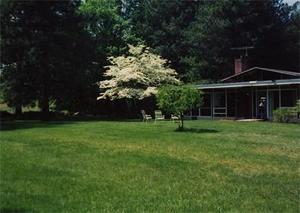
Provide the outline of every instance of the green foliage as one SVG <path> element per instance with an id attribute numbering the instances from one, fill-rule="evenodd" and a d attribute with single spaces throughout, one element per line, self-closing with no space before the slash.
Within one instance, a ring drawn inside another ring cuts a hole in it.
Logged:
<path id="1" fill-rule="evenodd" d="M 97 48 L 97 62 L 104 66 L 108 64 L 106 60 L 108 56 L 115 56 L 127 53 L 128 48 L 127 43 L 134 44 L 142 43 L 142 41 L 134 35 L 129 24 L 127 20 L 122 17 L 122 2 L 118 0 L 85 0 L 81 5 L 78 11 L 85 19 L 85 29 L 90 35 L 93 41 Z"/>
<path id="2" fill-rule="evenodd" d="M 283 108 L 279 108 L 273 111 L 273 119 L 275 122 L 286 123 L 291 122 L 289 121 L 293 118 L 296 118 L 300 112 L 300 99 L 296 102 L 296 106 L 295 107 Z"/>
<path id="3" fill-rule="evenodd" d="M 30 80 L 30 75 L 26 69 L 22 69 L 20 63 L 17 64 L 15 63 L 11 64 L 9 64 L 4 66 L 1 71 L 0 82 L 1 82 L 0 87 L 1 87 L 2 99 L 6 102 L 9 107 L 14 107 L 18 104 L 21 106 L 27 106 L 32 105 L 34 104 L 34 100 L 36 96 L 36 92 L 33 85 L 29 84 Z"/>
<path id="4" fill-rule="evenodd" d="M 267 1 L 244 1 L 240 0 L 232 1 L 189 1 L 175 0 L 171 1 L 153 0 L 140 1 L 136 0 L 136 4 L 131 4 L 133 8 L 129 16 L 136 34 L 142 37 L 145 41 L 147 45 L 153 48 L 163 57 L 171 61 L 171 67 L 177 70 L 181 78 L 185 81 L 194 82 L 203 79 L 210 79 L 217 80 L 233 73 L 233 54 L 239 55 L 245 53 L 231 51 L 231 47 L 250 46 L 258 47 L 248 53 L 252 60 L 252 66 L 275 67 L 290 70 L 299 70 L 299 62 L 298 64 L 299 53 L 298 49 L 299 35 L 297 31 L 299 24 L 299 10 L 296 6 L 293 8 L 283 4 L 281 0 Z"/>
<path id="5" fill-rule="evenodd" d="M 158 93 L 157 96 L 157 103 L 159 108 L 164 111 L 168 113 L 173 114 L 180 117 L 179 129 L 183 129 L 183 114 L 187 111 L 193 107 L 198 106 L 202 104 L 202 95 L 201 91 L 191 86 L 167 86 L 160 88 Z"/>
<path id="6" fill-rule="evenodd" d="M 273 1 L 239 1 L 228 1 L 209 2 L 201 6 L 196 14 L 195 20 L 185 32 L 185 40 L 188 46 L 194 50 L 186 54 L 185 64 L 191 68 L 191 74 L 197 73 L 197 77 L 217 79 L 227 76 L 232 73 L 233 67 L 232 58 L 233 54 L 237 56 L 245 53 L 231 50 L 232 47 L 251 46 L 257 47 L 257 49 L 252 50 L 248 53 L 251 58 L 251 66 L 274 67 L 290 70 L 299 70 L 296 58 L 300 55 L 295 51 L 299 38 L 295 40 L 296 33 L 288 30 L 295 23 L 291 15 L 292 8 L 283 3 L 279 0 Z"/>
<path id="7" fill-rule="evenodd" d="M 295 106 L 297 113 L 300 113 L 300 98 L 297 102 L 296 107 Z"/>
<path id="8" fill-rule="evenodd" d="M 1 27 L 1 43 L 3 71 L 1 78 L 1 84 L 4 94 L 5 101 L 10 105 L 18 107 L 30 105 L 38 100 L 41 109 L 45 118 L 49 116 L 49 102 L 54 101 L 58 109 L 67 109 L 71 111 L 77 110 L 87 105 L 88 99 L 97 87 L 93 86 L 95 82 L 95 75 L 93 72 L 93 65 L 91 61 L 93 58 L 93 47 L 89 36 L 84 30 L 82 17 L 76 13 L 81 1 L 9 1 L 5 0 L 1 2 Z"/>
<path id="9" fill-rule="evenodd" d="M 294 115 L 294 111 L 295 112 L 293 108 L 279 108 L 273 111 L 273 119 L 275 122 L 284 123 L 288 123 L 293 115 Z"/>
<path id="10" fill-rule="evenodd" d="M 181 79 L 186 80 L 185 76 L 188 69 L 181 61 L 188 53 L 191 49 L 186 44 L 184 36 L 184 31 L 194 19 L 194 15 L 200 1 L 190 1 L 174 0 L 170 1 L 162 0 L 148 0 L 144 1 L 138 0 L 132 0 L 127 9 L 130 11 L 128 20 L 132 26 L 134 32 L 145 41 L 146 45 L 154 48 L 157 53 L 171 62 L 171 68 L 175 69 L 180 75 Z"/>

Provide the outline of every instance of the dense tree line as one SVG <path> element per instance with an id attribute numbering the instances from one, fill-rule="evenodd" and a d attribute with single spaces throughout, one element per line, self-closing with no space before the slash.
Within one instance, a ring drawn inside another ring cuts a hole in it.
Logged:
<path id="1" fill-rule="evenodd" d="M 93 92 L 91 88 L 95 77 L 100 75 L 93 72 L 92 61 L 94 48 L 88 34 L 84 30 L 84 23 L 82 17 L 76 14 L 80 2 L 72 1 L 1 1 L 1 61 L 2 65 L 1 78 L 2 89 L 5 99 L 9 105 L 16 107 L 16 112 L 20 112 L 20 106 L 35 104 L 37 102 L 42 111 L 43 119 L 48 119 L 49 115 L 49 103 L 54 102 L 57 109 L 61 109 L 76 110 L 85 108 L 82 105 L 88 102 L 88 98 Z"/>
<path id="2" fill-rule="evenodd" d="M 70 112 L 85 111 L 98 111 L 104 103 L 100 103 L 95 100 L 99 94 L 97 83 L 104 78 L 105 67 L 109 64 L 108 57 L 128 54 L 128 44 L 136 45 L 143 44 L 150 47 L 157 54 L 168 60 L 169 65 L 178 72 L 181 79 L 186 82 L 213 81 L 231 74 L 233 69 L 233 57 L 236 52 L 232 51 L 231 47 L 248 46 L 256 47 L 250 53 L 254 65 L 272 68 L 279 68 L 294 71 L 299 71 L 299 47 L 300 5 L 289 6 L 280 0 L 260 1 L 253 1 L 233 0 L 229 1 L 159 0 L 72 0 L 60 1 L 56 0 L 46 1 L 29 0 L 23 1 L 1 0 L 1 90 L 4 99 L 10 106 L 15 108 L 17 113 L 21 113 L 22 106 L 38 104 L 42 111 L 45 120 L 49 115 L 49 106 L 52 102 L 57 110 L 66 110 Z"/>
<path id="3" fill-rule="evenodd" d="M 251 55 L 255 65 L 276 68 L 281 68 L 289 70 L 299 71 L 299 28 L 300 24 L 299 13 L 299 3 L 292 8 L 280 0 L 260 1 L 245 1 L 241 0 L 223 1 L 186 1 L 176 0 L 170 1 L 148 0 L 145 1 L 133 0 L 137 8 L 131 13 L 131 21 L 137 35 L 141 36 L 146 43 L 153 48 L 164 57 L 170 60 L 172 65 L 181 75 L 187 81 L 198 81 L 202 79 L 219 79 L 232 73 L 233 67 L 233 54 L 237 54 L 230 48 L 244 46 L 252 46 L 256 47 Z"/>

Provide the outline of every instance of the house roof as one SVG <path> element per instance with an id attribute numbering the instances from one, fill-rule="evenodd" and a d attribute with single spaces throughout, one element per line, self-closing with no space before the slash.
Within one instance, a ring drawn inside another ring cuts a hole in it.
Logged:
<path id="1" fill-rule="evenodd" d="M 298 79 L 288 79 L 276 80 L 258 81 L 241 82 L 225 83 L 206 84 L 195 85 L 199 89 L 213 89 L 232 88 L 251 87 L 271 86 L 288 85 L 300 85 L 300 78 L 296 78 Z"/>
<path id="2" fill-rule="evenodd" d="M 248 73 L 255 70 L 262 70 L 264 71 L 277 73 L 291 76 L 296 77 L 300 77 L 300 73 L 299 72 L 295 72 L 283 70 L 274 69 L 266 68 L 256 67 L 252 67 L 254 68 L 251 68 L 240 73 L 232 75 L 228 77 L 221 80 L 221 82 L 227 81 L 228 80 L 237 76 L 244 75 L 246 73 Z"/>

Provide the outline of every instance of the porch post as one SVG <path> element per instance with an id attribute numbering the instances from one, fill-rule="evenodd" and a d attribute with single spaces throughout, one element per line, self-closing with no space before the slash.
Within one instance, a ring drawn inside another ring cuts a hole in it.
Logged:
<path id="1" fill-rule="evenodd" d="M 227 117 L 227 88 L 225 88 L 225 107 L 226 119 Z"/>
<path id="2" fill-rule="evenodd" d="M 251 110 L 252 118 L 254 118 L 253 109 L 253 87 L 251 87 Z"/>
<path id="3" fill-rule="evenodd" d="M 281 86 L 279 84 L 279 93 L 278 91 L 279 97 L 279 108 L 281 108 Z"/>
<path id="4" fill-rule="evenodd" d="M 257 87 L 255 87 L 255 106 L 256 114 L 256 118 L 258 118 L 258 111 L 257 106 L 258 108 L 257 104 L 258 106 L 257 95 Z"/>
<path id="5" fill-rule="evenodd" d="M 269 91 L 267 86 L 267 95 L 266 99 L 267 111 L 267 119 L 269 119 Z"/>
<path id="6" fill-rule="evenodd" d="M 200 106 L 198 109 L 198 117 L 202 116 L 201 115 L 201 103 Z M 198 118 L 197 117 L 197 119 L 198 119 Z"/>
<path id="7" fill-rule="evenodd" d="M 234 90 L 235 94 L 234 98 L 235 104 L 235 116 L 237 119 L 238 115 L 238 109 L 237 96 L 237 89 L 235 88 Z"/>
<path id="8" fill-rule="evenodd" d="M 213 119 L 214 117 L 214 88 L 212 91 L 212 102 L 211 115 Z"/>

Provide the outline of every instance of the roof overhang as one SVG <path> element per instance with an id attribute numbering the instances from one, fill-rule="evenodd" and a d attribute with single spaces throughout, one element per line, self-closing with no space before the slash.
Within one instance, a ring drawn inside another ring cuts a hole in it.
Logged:
<path id="1" fill-rule="evenodd" d="M 251 68 L 242 72 L 233 75 L 223 79 L 220 81 L 222 82 L 233 79 L 242 75 L 244 75 L 246 74 L 254 71 L 257 70 L 269 72 L 277 73 L 293 77 L 298 78 L 300 77 L 300 72 L 295 72 L 283 70 L 274 69 L 258 67 L 254 67 L 252 68 Z"/>
<path id="2" fill-rule="evenodd" d="M 206 89 L 213 89 L 232 88 L 253 87 L 273 86 L 286 85 L 300 85 L 300 78 L 296 79 L 287 79 L 277 80 L 259 81 L 240 82 L 228 83 L 220 83 L 208 84 L 204 84 L 196 85 L 197 88 L 205 90 Z"/>

